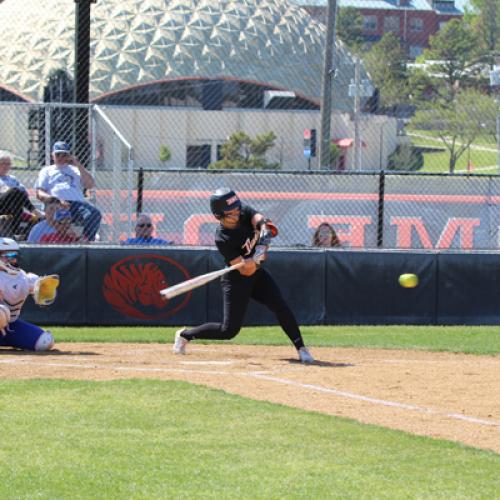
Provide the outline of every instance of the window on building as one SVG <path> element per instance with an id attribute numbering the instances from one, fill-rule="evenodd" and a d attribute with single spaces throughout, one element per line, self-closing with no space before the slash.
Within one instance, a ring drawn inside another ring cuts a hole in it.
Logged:
<path id="1" fill-rule="evenodd" d="M 384 18 L 384 32 L 395 32 L 395 33 L 399 32 L 400 24 L 399 17 L 397 16 L 389 16 Z"/>
<path id="2" fill-rule="evenodd" d="M 204 145 L 187 145 L 186 166 L 188 168 L 201 168 L 206 169 L 210 163 L 211 159 L 211 144 L 206 144 Z"/>
<path id="3" fill-rule="evenodd" d="M 372 15 L 366 15 L 368 16 L 363 16 L 363 29 L 367 31 L 376 31 L 377 29 L 377 17 Z"/>
<path id="4" fill-rule="evenodd" d="M 410 30 L 413 32 L 422 32 L 423 30 L 424 25 L 423 20 L 422 18 L 411 18 L 410 21 Z"/>
<path id="5" fill-rule="evenodd" d="M 444 11 L 451 11 L 455 9 L 455 5 L 454 0 L 450 0 L 446 1 L 444 0 L 440 0 L 442 1 L 435 1 L 433 6 L 435 10 L 443 12 Z"/>
<path id="6" fill-rule="evenodd" d="M 415 59 L 423 53 L 423 47 L 419 45 L 410 45 L 409 50 L 409 56 L 411 59 Z"/>

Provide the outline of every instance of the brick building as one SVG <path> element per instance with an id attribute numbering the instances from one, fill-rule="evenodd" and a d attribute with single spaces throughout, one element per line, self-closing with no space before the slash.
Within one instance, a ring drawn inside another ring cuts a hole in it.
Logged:
<path id="1" fill-rule="evenodd" d="M 363 35 L 368 45 L 381 39 L 385 33 L 392 32 L 399 37 L 410 59 L 414 59 L 422 53 L 423 49 L 429 47 L 429 37 L 435 34 L 443 24 L 454 18 L 459 18 L 463 16 L 463 11 L 455 5 L 455 0 L 337 0 L 338 8 L 352 7 L 357 9 L 363 17 Z M 323 5 L 307 5 L 307 0 L 299 2 L 313 16 L 325 21 L 327 6 Z"/>

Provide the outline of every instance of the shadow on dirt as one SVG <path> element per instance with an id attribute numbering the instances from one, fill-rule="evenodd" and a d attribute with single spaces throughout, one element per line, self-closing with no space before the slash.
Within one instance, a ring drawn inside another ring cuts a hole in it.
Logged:
<path id="1" fill-rule="evenodd" d="M 315 361 L 315 362 L 310 365 L 304 365 L 307 366 L 332 367 L 335 368 L 343 368 L 355 366 L 355 364 L 347 363 L 338 363 L 316 360 Z M 303 364 L 298 360 L 296 359 L 286 358 L 282 360 L 293 364 Z"/>
<path id="2" fill-rule="evenodd" d="M 21 356 L 44 356 L 42 357 L 51 356 L 66 356 L 70 355 L 77 356 L 94 356 L 103 355 L 100 353 L 89 351 L 66 351 L 55 349 L 48 351 L 38 351 L 40 352 L 24 350 L 17 349 L 10 347 L 0 347 L 0 355 Z"/>

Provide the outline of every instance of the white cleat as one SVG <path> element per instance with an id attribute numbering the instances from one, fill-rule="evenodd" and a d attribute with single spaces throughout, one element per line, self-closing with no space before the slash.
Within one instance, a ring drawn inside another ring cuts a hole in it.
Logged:
<path id="1" fill-rule="evenodd" d="M 175 339 L 173 347 L 173 350 L 174 354 L 179 354 L 183 355 L 186 354 L 186 347 L 188 343 L 188 340 L 182 337 L 181 334 L 182 333 L 188 330 L 184 327 L 179 330 L 175 333 Z"/>
<path id="2" fill-rule="evenodd" d="M 298 352 L 299 356 L 299 360 L 304 364 L 310 364 L 314 363 L 314 359 L 306 347 L 301 347 Z"/>

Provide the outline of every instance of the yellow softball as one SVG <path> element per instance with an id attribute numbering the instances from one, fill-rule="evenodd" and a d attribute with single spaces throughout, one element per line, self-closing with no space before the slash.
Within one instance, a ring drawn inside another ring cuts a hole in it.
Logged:
<path id="1" fill-rule="evenodd" d="M 403 274 L 399 276 L 399 283 L 402 287 L 407 288 L 414 288 L 418 285 L 419 281 L 418 276 L 414 274 Z"/>

